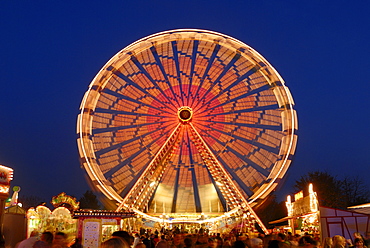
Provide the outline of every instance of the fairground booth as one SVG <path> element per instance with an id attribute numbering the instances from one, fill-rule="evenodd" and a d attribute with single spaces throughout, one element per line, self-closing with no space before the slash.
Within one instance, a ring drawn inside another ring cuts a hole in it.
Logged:
<path id="1" fill-rule="evenodd" d="M 101 242 L 110 237 L 113 232 L 119 230 L 129 230 L 137 227 L 137 220 L 134 213 L 109 211 L 105 210 L 101 210 L 79 209 L 79 202 L 74 198 L 63 193 L 53 197 L 51 202 L 54 208 L 53 210 L 52 210 L 45 206 L 41 205 L 34 208 L 30 208 L 27 212 L 27 237 L 33 230 L 37 230 L 40 232 L 49 231 L 53 233 L 58 232 L 63 232 L 67 234 L 69 242 L 73 242 L 76 237 L 82 240 L 82 245 L 85 247 L 98 247 Z"/>
<path id="2" fill-rule="evenodd" d="M 288 196 L 286 203 L 288 216 L 268 223 L 273 224 L 282 223 L 287 221 L 289 225 L 281 227 L 295 234 L 307 233 L 318 237 L 322 240 L 327 237 L 332 237 L 336 235 L 344 236 L 347 239 L 353 239 L 353 233 L 358 232 L 363 234 L 369 232 L 370 224 L 370 215 L 356 211 L 356 208 L 350 211 L 331 208 L 320 206 L 318 201 L 316 191 L 314 193 L 312 184 L 309 185 L 309 192 L 307 196 L 303 196 L 303 190 L 294 195 L 294 201 L 292 201 L 291 196 Z"/>

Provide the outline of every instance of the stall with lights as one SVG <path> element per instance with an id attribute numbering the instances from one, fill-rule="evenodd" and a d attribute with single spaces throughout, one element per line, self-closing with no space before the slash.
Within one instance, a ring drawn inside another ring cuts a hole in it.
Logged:
<path id="1" fill-rule="evenodd" d="M 40 205 L 35 208 L 28 209 L 27 214 L 27 232 L 28 234 L 34 230 L 38 230 L 41 232 L 49 231 L 53 233 L 60 231 L 66 233 L 71 240 L 75 237 L 76 229 L 76 220 L 72 218 L 71 212 L 68 208 L 64 207 L 58 207 L 52 210 L 45 206 Z"/>
<path id="2" fill-rule="evenodd" d="M 311 183 L 309 186 L 308 195 L 305 197 L 302 190 L 294 195 L 294 202 L 289 194 L 286 203 L 287 210 L 288 216 L 278 220 L 270 222 L 268 223 L 272 224 L 281 223 L 281 222 L 288 221 L 289 224 L 287 229 L 293 233 L 307 233 L 315 235 L 320 233 L 320 214 L 318 201 L 317 197 L 316 192 L 313 191 L 313 186 Z"/>
<path id="3" fill-rule="evenodd" d="M 363 211 L 362 212 L 358 210 L 361 206 L 355 206 L 349 209 L 351 210 L 344 210 L 320 206 L 319 205 L 316 193 L 313 189 L 312 183 L 309 186 L 309 192 L 307 196 L 304 196 L 302 191 L 294 195 L 294 203 L 289 195 L 287 198 L 286 205 L 287 206 L 288 216 L 276 221 L 268 222 L 272 224 L 280 223 L 284 221 L 289 221 L 288 229 L 294 233 L 308 233 L 318 237 L 322 240 L 327 237 L 332 237 L 335 235 L 339 235 L 343 236 L 347 239 L 353 239 L 353 233 L 355 232 L 366 233 L 370 231 L 370 214 Z"/>
<path id="4" fill-rule="evenodd" d="M 77 230 L 76 237 L 81 238 L 83 247 L 99 247 L 100 243 L 111 237 L 111 235 L 114 231 L 123 230 L 131 230 L 136 228 L 129 225 L 135 225 L 136 215 L 134 212 L 129 212 L 105 210 L 97 210 L 81 209 L 73 212 L 73 218 L 77 219 Z"/>

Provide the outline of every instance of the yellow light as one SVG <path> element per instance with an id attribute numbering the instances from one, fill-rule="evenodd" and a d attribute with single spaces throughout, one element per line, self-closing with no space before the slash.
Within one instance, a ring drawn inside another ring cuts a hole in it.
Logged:
<path id="1" fill-rule="evenodd" d="M 303 191 L 299 191 L 301 192 L 296 193 L 294 196 L 295 201 L 296 201 L 303 198 Z"/>

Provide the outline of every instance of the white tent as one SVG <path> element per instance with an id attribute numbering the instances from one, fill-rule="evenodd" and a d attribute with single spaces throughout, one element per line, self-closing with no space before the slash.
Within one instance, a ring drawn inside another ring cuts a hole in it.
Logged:
<path id="1" fill-rule="evenodd" d="M 332 237 L 335 235 L 339 235 L 343 236 L 347 239 L 353 239 L 353 233 L 358 232 L 362 234 L 369 232 L 370 226 L 370 215 L 353 211 L 341 210 L 332 208 L 324 207 L 320 207 L 320 218 L 321 230 L 322 238 L 328 237 Z"/>

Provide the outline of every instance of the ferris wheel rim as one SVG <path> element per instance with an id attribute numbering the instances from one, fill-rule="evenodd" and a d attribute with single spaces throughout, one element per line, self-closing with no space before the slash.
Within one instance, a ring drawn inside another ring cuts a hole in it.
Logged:
<path id="1" fill-rule="evenodd" d="M 86 92 L 81 105 L 80 117 L 78 121 L 79 144 L 80 150 L 86 162 L 88 173 L 90 177 L 92 176 L 98 183 L 97 185 L 103 193 L 118 202 L 123 200 L 120 196 L 110 191 L 110 190 L 104 182 L 105 178 L 99 175 L 99 171 L 90 159 L 86 159 L 91 157 L 91 154 L 88 154 L 87 149 L 88 145 L 84 143 L 85 133 L 80 131 L 85 129 L 84 126 L 86 121 L 83 118 L 88 110 L 93 111 L 95 107 L 92 103 L 88 103 L 87 102 L 89 98 L 93 98 L 91 95 L 100 74 L 121 54 L 126 50 L 128 50 L 146 40 L 168 34 L 175 34 L 183 32 L 189 32 L 208 33 L 221 36 L 241 44 L 249 49 L 254 54 L 260 58 L 274 73 L 279 79 L 283 87 L 281 87 L 288 99 L 287 108 L 292 116 L 290 126 L 292 127 L 290 136 L 289 137 L 289 144 L 286 152 L 283 157 L 283 164 L 274 177 L 265 188 L 264 191 L 260 192 L 255 196 L 251 196 L 248 202 L 252 203 L 259 199 L 260 196 L 264 194 L 269 190 L 279 177 L 284 170 L 284 166 L 295 148 L 296 138 L 295 134 L 296 118 L 294 118 L 295 114 L 295 110 L 293 109 L 294 103 L 289 91 L 285 86 L 284 80 L 271 64 L 252 48 L 244 43 L 234 38 L 217 32 L 198 29 L 177 29 L 175 30 L 165 31 L 145 37 L 137 41 L 122 49 L 105 64 L 92 81 L 87 92 Z M 93 107 L 89 108 L 87 106 L 88 104 L 92 104 Z M 99 96 L 96 94 L 96 102 Z"/>

